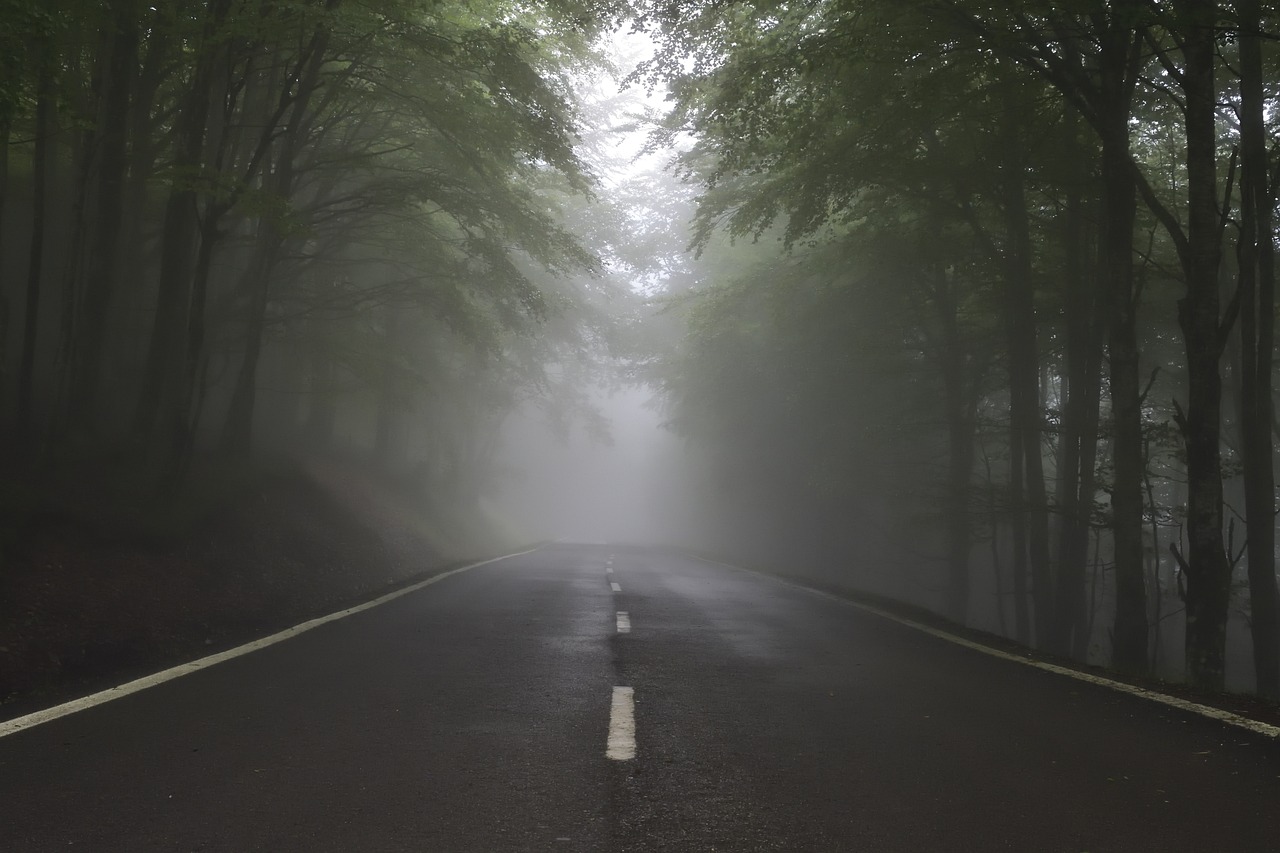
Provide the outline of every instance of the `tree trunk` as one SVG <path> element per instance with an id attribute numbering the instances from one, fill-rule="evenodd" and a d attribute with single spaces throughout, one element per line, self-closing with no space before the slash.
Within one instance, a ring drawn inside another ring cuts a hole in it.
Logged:
<path id="1" fill-rule="evenodd" d="M 1013 497 L 1019 502 L 1012 509 L 1022 521 L 1026 542 L 1026 552 L 1023 562 L 1028 567 L 1034 618 L 1034 643 L 1044 646 L 1051 622 L 1052 590 L 1048 561 L 1048 517 L 1041 445 L 1041 417 L 1038 352 L 1029 224 L 1023 184 L 1023 165 L 1017 152 L 1019 141 L 1015 132 L 1008 140 L 1002 190 L 1002 204 L 1007 241 L 1004 254 L 1005 314 L 1010 391 L 1011 471 L 1015 479 Z M 1019 641 L 1027 642 L 1023 626 L 1019 625 Z M 1020 573 L 1015 569 L 1015 584 Z"/>
<path id="2" fill-rule="evenodd" d="M 128 177 L 125 193 L 122 256 L 137 259 L 148 269 L 153 265 L 144 224 L 148 218 L 150 185 L 155 173 L 155 163 L 159 150 L 157 130 L 152 125 L 158 91 L 163 81 L 172 35 L 166 30 L 162 11 L 157 10 L 149 24 L 145 56 L 133 82 L 128 135 L 130 139 Z M 135 318 L 146 315 L 149 280 L 138 274 L 122 277 L 119 283 L 120 314 L 131 327 Z M 145 338 L 133 334 L 130 339 L 118 341 L 122 349 L 114 356 L 122 360 L 131 375 L 145 364 Z M 119 402 L 113 400 L 117 422 L 122 411 Z M 123 392 L 121 387 L 113 397 Z"/>
<path id="3" fill-rule="evenodd" d="M 1241 0 L 1237 4 L 1240 34 L 1241 152 L 1241 233 L 1239 247 L 1241 346 L 1241 441 L 1248 535 L 1247 552 L 1251 626 L 1257 693 L 1272 699 L 1280 698 L 1280 601 L 1275 572 L 1275 511 L 1271 403 L 1275 313 L 1273 211 L 1275 201 L 1270 190 L 1265 109 L 1266 101 L 1261 53 L 1261 14 L 1259 0 Z"/>
<path id="4" fill-rule="evenodd" d="M 134 434 L 141 441 L 150 441 L 164 400 L 174 394 L 184 374 L 186 340 L 198 220 L 197 195 L 192 189 L 176 184 L 170 191 L 164 214 L 157 303 L 148 352 L 146 369 L 135 415 Z M 197 131 L 188 125 L 187 142 Z"/>
<path id="5" fill-rule="evenodd" d="M 75 86 L 70 109 L 74 116 L 94 118 L 77 131 L 74 122 L 68 127 L 70 173 L 74 175 L 69 212 L 70 238 L 60 253 L 67 259 L 62 272 L 58 342 L 54 364 L 54 376 L 44 458 L 46 466 L 53 462 L 54 452 L 63 442 L 68 411 L 73 353 L 76 344 L 85 272 L 88 262 L 85 250 L 91 228 L 86 212 L 96 172 L 102 89 L 111 38 L 100 32 L 98 46 L 93 55 L 92 70 L 87 76 L 82 67 L 82 51 L 74 49 L 66 59 L 62 74 L 71 82 L 89 77 L 90 86 Z"/>
<path id="6" fill-rule="evenodd" d="M 1187 289 L 1178 306 L 1179 323 L 1183 333 L 1188 375 L 1188 402 L 1181 424 L 1187 460 L 1188 514 L 1186 645 L 1188 675 L 1193 684 L 1209 689 L 1222 690 L 1225 672 L 1225 641 L 1230 595 L 1231 568 L 1223 542 L 1223 497 L 1220 458 L 1221 388 L 1220 362 L 1225 337 L 1221 328 L 1219 297 L 1220 232 L 1218 206 L 1214 27 L 1218 4 L 1196 0 L 1176 5 L 1184 60 L 1182 84 L 1186 98 L 1187 244 L 1182 256 Z"/>
<path id="7" fill-rule="evenodd" d="M 107 42 L 108 57 L 103 77 L 98 143 L 98 177 L 93 225 L 94 230 L 80 319 L 73 347 L 71 392 L 69 411 L 71 423 L 90 428 L 102 423 L 100 405 L 101 382 L 104 366 L 104 350 L 112 305 L 117 287 L 118 261 L 121 244 L 125 175 L 127 168 L 128 113 L 131 83 L 135 75 L 139 42 L 139 8 L 136 0 L 114 0 L 112 30 Z"/>
<path id="8" fill-rule="evenodd" d="M 1099 134 L 1102 146 L 1103 209 L 1100 225 L 1099 246 L 1109 312 L 1108 343 L 1110 386 L 1114 435 L 1112 446 L 1114 470 L 1111 500 L 1116 592 L 1116 609 L 1113 627 L 1113 665 L 1121 671 L 1144 672 L 1147 664 L 1148 623 L 1144 575 L 1143 534 L 1144 502 L 1142 492 L 1143 459 L 1140 374 L 1136 330 L 1137 309 L 1133 270 L 1133 244 L 1136 213 L 1136 186 L 1130 154 L 1129 122 L 1133 83 L 1126 68 L 1131 31 L 1114 24 L 1116 31 L 1107 34 L 1098 111 Z"/>
<path id="9" fill-rule="evenodd" d="M 182 354 L 180 372 L 163 409 L 169 444 L 165 475 L 169 484 L 175 488 L 184 478 L 193 449 L 196 427 L 196 402 L 201 395 L 198 389 L 202 379 L 201 361 L 204 349 L 206 303 L 214 253 L 222 235 L 218 222 L 227 210 L 223 203 L 215 202 L 205 206 L 199 229 L 198 245 L 191 277 L 190 299 L 187 314 L 187 326 Z"/>
<path id="10" fill-rule="evenodd" d="M 153 439 L 156 422 L 162 410 L 167 413 L 166 426 L 170 428 L 187 376 L 188 340 L 197 237 L 199 225 L 198 195 L 192 187 L 177 182 L 170 190 L 164 214 L 157 304 L 151 335 L 146 368 L 135 416 L 134 434 L 140 441 L 149 442 Z M 216 51 L 209 44 L 228 11 L 231 0 L 210 0 L 195 72 L 182 108 L 178 130 L 178 148 L 173 168 L 180 173 L 193 173 L 199 170 L 203 162 Z M 170 434 L 163 452 L 168 453 L 177 437 Z"/>
<path id="11" fill-rule="evenodd" d="M 17 397 L 17 429 L 19 446 L 28 447 L 32 444 L 34 379 L 42 279 L 48 186 L 48 162 L 52 131 L 51 112 L 54 95 L 54 61 L 52 45 L 46 40 L 38 51 L 39 68 L 36 98 L 36 130 L 34 143 L 33 170 L 32 232 L 29 252 L 24 319 L 24 334 Z"/>
<path id="12" fill-rule="evenodd" d="M 267 234 L 261 234 L 245 281 L 250 295 L 246 325 L 245 350 L 220 440 L 221 449 L 235 455 L 246 455 L 252 450 L 252 431 L 256 397 L 257 372 L 260 359 L 272 273 L 275 267 L 281 242 L 279 229 L 263 224 Z"/>
<path id="13" fill-rule="evenodd" d="M 1053 624 L 1049 646 L 1053 652 L 1083 660 L 1088 651 L 1086 588 L 1090 533 L 1093 510 L 1098 433 L 1103 319 L 1096 266 L 1090 276 L 1084 274 L 1085 241 L 1082 202 L 1077 192 L 1068 195 L 1064 211 L 1065 305 L 1064 343 L 1066 363 L 1060 448 L 1058 567 Z"/>

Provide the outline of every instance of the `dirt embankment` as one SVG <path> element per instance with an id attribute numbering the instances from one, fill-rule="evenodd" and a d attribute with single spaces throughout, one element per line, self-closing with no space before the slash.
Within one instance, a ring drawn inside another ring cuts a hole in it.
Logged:
<path id="1" fill-rule="evenodd" d="M 442 568 L 451 558 L 444 545 L 426 523 L 424 510 L 350 464 L 312 462 L 287 472 L 260 477 L 221 506 L 176 532 L 132 529 L 126 524 L 89 524 L 81 513 L 35 512 L 10 531 L 0 575 L 0 719 L 228 647 L 364 599 L 414 577 Z"/>

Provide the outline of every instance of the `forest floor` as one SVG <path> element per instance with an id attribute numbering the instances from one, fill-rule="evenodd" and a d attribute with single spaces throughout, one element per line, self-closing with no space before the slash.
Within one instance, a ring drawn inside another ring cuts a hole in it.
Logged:
<path id="1" fill-rule="evenodd" d="M 26 501 L 42 508 L 13 515 L 11 499 L 0 568 L 0 719 L 11 717 L 230 647 L 356 603 L 446 568 L 461 556 L 472 556 L 499 547 L 468 520 L 434 519 L 423 504 L 349 462 L 312 460 L 269 471 L 195 470 L 180 498 L 143 500 L 116 479 L 81 475 L 72 489 L 56 486 L 57 500 Z"/>

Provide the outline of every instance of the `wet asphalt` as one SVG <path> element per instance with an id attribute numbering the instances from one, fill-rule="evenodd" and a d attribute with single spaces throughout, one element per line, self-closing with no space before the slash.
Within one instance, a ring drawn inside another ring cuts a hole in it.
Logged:
<path id="1" fill-rule="evenodd" d="M 955 646 L 826 597 L 745 572 L 661 551 L 599 545 L 557 545 L 458 574 L 387 604 L 163 685 L 0 739 L 0 851 L 477 851 L 1071 851 L 1274 851 L 1280 848 L 1280 743 L 1190 714 Z M 635 759 L 618 762 L 605 757 L 613 687 L 634 689 Z M 629 613 L 631 633 L 617 632 L 617 611 Z"/>

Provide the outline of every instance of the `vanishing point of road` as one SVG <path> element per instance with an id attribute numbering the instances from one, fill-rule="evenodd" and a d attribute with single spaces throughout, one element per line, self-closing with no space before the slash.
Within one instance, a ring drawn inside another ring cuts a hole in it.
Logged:
<path id="1" fill-rule="evenodd" d="M 924 853 L 931 851 L 1161 851 L 1274 851 L 1280 849 L 1280 741 L 1173 708 L 976 652 L 802 588 L 670 552 L 600 545 L 553 545 L 458 573 L 386 603 L 140 692 L 0 738 L 0 851 L 198 851 L 488 853 L 507 851 L 836 851 Z"/>

